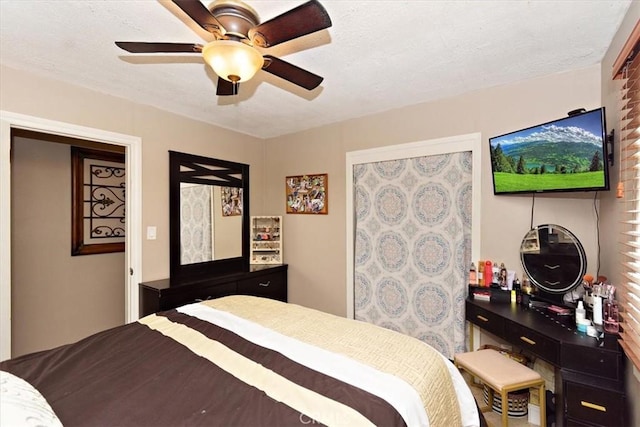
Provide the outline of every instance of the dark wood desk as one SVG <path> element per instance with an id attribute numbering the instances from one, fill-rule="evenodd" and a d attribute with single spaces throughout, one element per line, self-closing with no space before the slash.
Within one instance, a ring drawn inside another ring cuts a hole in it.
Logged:
<path id="1" fill-rule="evenodd" d="M 628 421 L 624 389 L 624 358 L 615 335 L 605 335 L 604 339 L 598 340 L 576 330 L 573 316 L 558 316 L 551 314 L 544 308 L 530 308 L 510 303 L 501 303 L 476 300 L 469 297 L 466 301 L 466 320 L 531 355 L 543 359 L 555 367 L 556 424 L 560 426 L 564 425 L 595 426 L 625 426 Z"/>

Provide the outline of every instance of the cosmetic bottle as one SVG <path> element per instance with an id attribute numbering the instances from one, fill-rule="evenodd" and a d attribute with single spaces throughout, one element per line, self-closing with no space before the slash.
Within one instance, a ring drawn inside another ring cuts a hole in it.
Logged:
<path id="1" fill-rule="evenodd" d="M 516 302 L 518 305 L 522 304 L 522 294 L 521 285 L 519 280 L 517 276 L 515 276 L 512 282 L 512 290 L 515 291 L 516 298 Z"/>
<path id="2" fill-rule="evenodd" d="M 603 311 L 602 298 L 599 296 L 594 296 L 593 299 L 593 323 L 598 326 L 602 325 L 603 319 Z"/>
<path id="3" fill-rule="evenodd" d="M 491 287 L 491 286 L 493 282 L 493 272 L 492 263 L 490 260 L 486 260 L 485 263 L 483 275 L 484 283 L 485 287 Z"/>
<path id="4" fill-rule="evenodd" d="M 583 302 L 581 299 L 579 302 L 578 300 L 578 305 L 575 311 L 575 315 L 576 323 L 577 325 L 581 319 L 582 320 L 586 319 L 586 311 L 584 307 Z"/>
<path id="5" fill-rule="evenodd" d="M 475 286 L 477 285 L 477 274 L 475 265 L 472 261 L 470 268 L 469 275 L 469 284 Z"/>

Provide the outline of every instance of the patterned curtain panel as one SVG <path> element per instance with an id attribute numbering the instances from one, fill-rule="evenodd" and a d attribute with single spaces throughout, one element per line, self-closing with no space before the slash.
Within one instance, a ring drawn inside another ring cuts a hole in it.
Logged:
<path id="1" fill-rule="evenodd" d="M 212 198 L 212 187 L 208 185 L 192 185 L 181 188 L 181 198 L 180 202 L 181 206 L 180 222 L 181 228 L 181 264 L 189 264 L 213 260 L 212 231 L 212 214 L 211 210 Z"/>
<path id="2" fill-rule="evenodd" d="M 356 212 L 355 243 L 354 293 L 356 318 L 415 337 L 431 345 L 447 357 L 453 358 L 454 353 L 465 351 L 464 304 L 471 260 L 472 152 L 462 152 L 408 159 L 385 161 L 354 166 L 354 188 Z"/>

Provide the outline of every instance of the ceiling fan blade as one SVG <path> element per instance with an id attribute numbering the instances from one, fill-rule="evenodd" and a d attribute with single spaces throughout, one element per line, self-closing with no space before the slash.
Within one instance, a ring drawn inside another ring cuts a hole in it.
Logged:
<path id="1" fill-rule="evenodd" d="M 202 3 L 198 0 L 172 0 L 174 4 L 175 4 L 193 20 L 205 30 L 211 33 L 224 33 L 224 28 L 220 23 Z"/>
<path id="2" fill-rule="evenodd" d="M 201 44 L 185 43 L 167 43 L 145 42 L 114 42 L 117 46 L 126 51 L 132 53 L 175 53 L 173 52 L 182 53 L 201 53 L 203 47 Z"/>
<path id="3" fill-rule="evenodd" d="M 240 83 L 233 83 L 220 77 L 219 76 L 217 83 L 217 87 L 216 94 L 219 96 L 224 96 L 237 95 Z"/>
<path id="4" fill-rule="evenodd" d="M 265 55 L 265 65 L 263 66 L 263 70 L 304 88 L 308 90 L 312 90 L 319 86 L 324 78 L 319 76 L 280 59 L 269 55 Z"/>
<path id="5" fill-rule="evenodd" d="M 322 5 L 316 0 L 311 0 L 303 4 L 257 26 L 249 31 L 249 36 L 255 45 L 264 48 L 274 46 L 280 43 L 287 41 L 330 27 L 332 24 L 330 17 Z"/>

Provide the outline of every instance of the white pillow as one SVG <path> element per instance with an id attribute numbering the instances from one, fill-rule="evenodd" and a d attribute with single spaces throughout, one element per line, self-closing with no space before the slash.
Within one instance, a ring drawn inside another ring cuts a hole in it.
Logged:
<path id="1" fill-rule="evenodd" d="M 4 427 L 62 427 L 62 423 L 44 397 L 30 384 L 24 380 L 10 373 L 4 371 L 0 371 L 0 425 Z"/>

